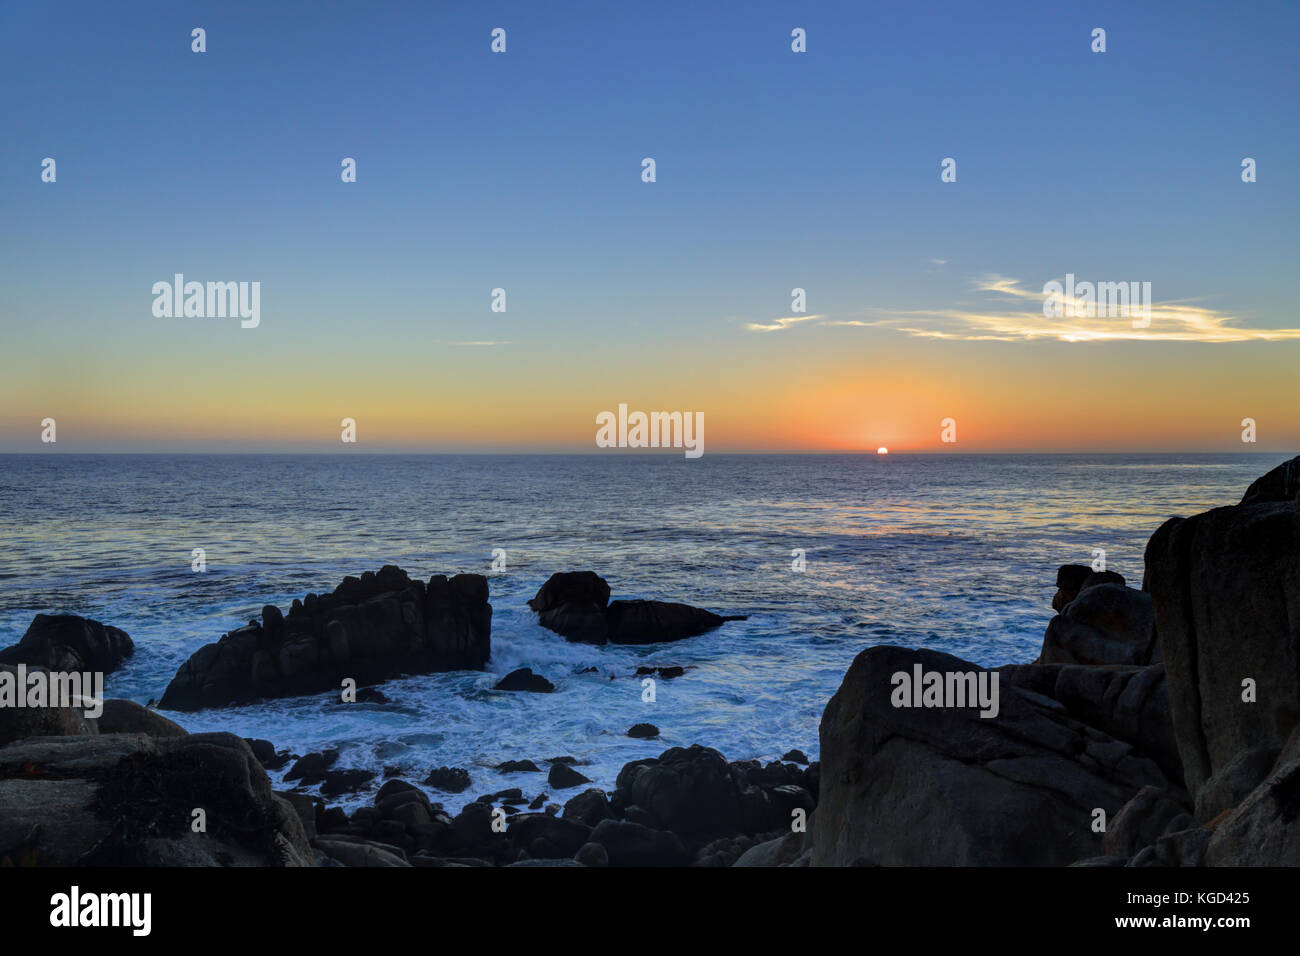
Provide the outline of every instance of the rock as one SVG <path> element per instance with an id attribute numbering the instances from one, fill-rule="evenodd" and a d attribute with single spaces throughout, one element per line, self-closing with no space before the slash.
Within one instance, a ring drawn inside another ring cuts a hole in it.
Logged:
<path id="1" fill-rule="evenodd" d="M 368 841 L 351 841 L 340 838 L 318 838 L 313 845 L 332 858 L 349 867 L 407 867 L 411 865 L 400 847 Z"/>
<path id="2" fill-rule="evenodd" d="M 1185 806 L 1157 788 L 1149 786 L 1141 789 L 1108 821 L 1106 830 L 1101 840 L 1101 849 L 1104 854 L 1131 858 L 1143 848 L 1153 844 L 1166 830 L 1170 822 L 1185 812 Z"/>
<path id="3" fill-rule="evenodd" d="M 1213 835 L 1211 831 L 1203 827 L 1194 826 L 1162 835 L 1158 840 L 1155 847 L 1157 858 L 1166 865 L 1181 867 L 1199 867 L 1204 865 L 1208 845 Z"/>
<path id="4" fill-rule="evenodd" d="M 540 769 L 533 761 L 525 759 L 526 760 L 509 760 L 497 765 L 495 769 L 499 772 L 503 773 L 526 772 L 540 772 Z"/>
<path id="5" fill-rule="evenodd" d="M 745 620 L 745 616 L 721 616 L 708 611 L 683 604 L 644 600 L 618 600 L 610 603 L 607 612 L 610 642 L 621 644 L 642 644 L 675 641 L 699 635 L 728 621 Z"/>
<path id="6" fill-rule="evenodd" d="M 125 734 L 31 738 L 0 749 L 0 855 L 33 835 L 30 862 L 44 866 L 313 866 L 314 856 L 295 808 L 272 792 L 268 777 L 242 739 L 229 734 L 213 733 L 171 737 Z M 194 833 L 190 826 L 195 808 L 206 813 L 206 833 Z"/>
<path id="7" fill-rule="evenodd" d="M 685 670 L 682 666 L 673 665 L 660 667 L 650 666 L 642 666 L 637 668 L 634 675 L 641 676 L 655 674 L 664 679 L 672 679 L 683 675 Z"/>
<path id="8" fill-rule="evenodd" d="M 790 865 L 806 850 L 810 842 L 808 833 L 789 832 L 778 838 L 757 844 L 744 852 L 732 865 L 738 867 L 773 867 Z"/>
<path id="9" fill-rule="evenodd" d="M 610 590 L 606 581 L 592 571 L 555 573 L 528 603 L 531 608 L 539 613 L 539 624 L 573 641 L 598 644 L 608 643 L 645 644 L 680 640 L 703 633 L 728 621 L 746 619 L 742 616 L 723 617 L 708 611 L 682 604 L 642 600 L 609 601 Z"/>
<path id="10" fill-rule="evenodd" d="M 1171 518 L 1156 531 L 1146 548 L 1146 585 L 1152 596 L 1169 680 L 1171 709 L 1188 789 L 1196 798 L 1203 787 L 1247 750 L 1281 748 L 1300 720 L 1300 615 L 1294 611 L 1300 601 L 1300 502 L 1276 499 L 1288 490 L 1300 457 L 1252 484 L 1243 504 L 1219 508 L 1187 518 Z M 1246 679 L 1254 682 L 1255 703 L 1243 699 Z M 1241 779 L 1239 766 L 1232 790 L 1259 783 Z"/>
<path id="11" fill-rule="evenodd" d="M 528 603 L 530 608 L 539 613 L 539 624 L 573 641 L 598 644 L 606 644 L 608 637 L 606 610 L 610 594 L 609 585 L 592 571 L 554 573 Z"/>
<path id="12" fill-rule="evenodd" d="M 339 752 L 333 749 L 320 752 L 309 753 L 296 761 L 285 776 L 285 782 L 300 781 L 304 785 L 312 785 L 318 783 L 324 779 L 326 771 L 339 758 Z"/>
<path id="13" fill-rule="evenodd" d="M 531 857 L 541 859 L 572 858 L 588 840 L 592 832 L 592 828 L 573 819 L 539 813 L 522 812 L 511 817 L 507 829 L 507 836 L 518 849 L 526 849 Z"/>
<path id="14" fill-rule="evenodd" d="M 345 793 L 354 792 L 367 784 L 376 776 L 375 772 L 366 770 L 349 769 L 345 770 L 332 770 L 326 771 L 320 789 L 323 796 L 335 796 Z"/>
<path id="15" fill-rule="evenodd" d="M 423 783 L 438 790 L 450 793 L 460 793 L 469 788 L 471 781 L 469 773 L 462 768 L 440 767 L 430 771 Z"/>
<path id="16" fill-rule="evenodd" d="M 631 738 L 644 739 L 653 739 L 658 737 L 660 732 L 658 728 L 654 725 L 649 723 L 639 723 L 632 726 L 627 732 L 627 736 Z"/>
<path id="17" fill-rule="evenodd" d="M 1205 862 L 1211 866 L 1300 866 L 1300 729 L 1293 731 L 1276 764 L 1265 780 L 1246 797 L 1239 806 L 1217 824 L 1206 847 Z"/>
<path id="18" fill-rule="evenodd" d="M 609 856 L 604 846 L 596 843 L 585 843 L 574 856 L 575 860 L 585 866 L 592 867 L 604 867 L 609 865 Z"/>
<path id="19" fill-rule="evenodd" d="M 377 807 L 387 798 L 401 793 L 413 793 L 425 798 L 426 803 L 429 799 L 418 787 L 402 779 L 393 778 L 385 781 L 377 791 L 374 802 Z"/>
<path id="20" fill-rule="evenodd" d="M 0 651 L 0 664 L 27 664 L 62 672 L 99 672 L 107 674 L 119 669 L 134 650 L 133 642 L 125 632 L 97 621 L 70 614 L 38 614 L 18 643 Z"/>
<path id="21" fill-rule="evenodd" d="M 1172 785 L 1154 762 L 1115 744 L 1115 739 L 1068 716 L 1060 703 L 1000 681 L 998 714 L 992 718 L 981 717 L 979 707 L 894 707 L 894 673 L 912 674 L 916 664 L 929 673 L 980 674 L 979 666 L 939 652 L 883 646 L 869 648 L 857 656 L 821 719 L 821 791 L 813 821 L 812 865 L 1063 865 L 1097 854 L 1099 838 L 1091 829 L 1093 808 L 1102 808 L 1110 818 L 1145 784 L 1165 789 Z"/>
<path id="22" fill-rule="evenodd" d="M 652 867 L 683 866 L 690 862 L 690 856 L 679 837 L 672 832 L 652 829 L 638 824 L 624 821 L 606 820 L 598 824 L 591 833 L 590 842 L 601 846 L 605 849 L 609 866 Z"/>
<path id="23" fill-rule="evenodd" d="M 184 728 L 158 713 L 132 701 L 119 699 L 104 700 L 102 715 L 97 719 L 98 729 L 101 734 L 116 733 L 143 733 L 157 737 L 187 736 L 187 732 Z"/>
<path id="24" fill-rule="evenodd" d="M 511 672 L 495 684 L 493 689 L 505 691 L 519 691 L 543 693 L 552 693 L 556 687 L 542 675 L 533 673 L 530 668 L 524 667 Z"/>
<path id="25" fill-rule="evenodd" d="M 1147 667 L 1067 665 L 1007 665 L 997 669 L 1006 682 L 1059 703 L 1070 717 L 1128 743 L 1145 756 L 1154 760 L 1171 781 L 1182 781 L 1183 772 L 1172 720 L 1165 667 L 1161 664 Z"/>
<path id="26" fill-rule="evenodd" d="M 296 601 L 287 615 L 263 614 L 263 620 L 228 633 L 216 643 L 203 646 L 182 665 L 164 693 L 160 706 L 165 709 L 192 710 L 271 698 L 336 691 L 345 677 L 364 685 L 397 676 L 460 669 L 481 669 L 489 658 L 491 609 L 486 580 L 482 575 L 433 576 L 428 583 L 410 579 L 402 569 L 390 565 L 377 572 L 347 578 L 331 593 Z"/>
<path id="27" fill-rule="evenodd" d="M 85 709 L 79 706 L 56 706 L 22 707 L 5 705 L 0 707 L 0 745 L 30 737 L 84 736 L 98 733 L 97 720 L 85 716 Z M 16 690 L 19 685 L 25 685 L 34 672 L 45 672 L 44 667 L 21 665 L 0 665 L 0 679 L 12 685 Z"/>
<path id="28" fill-rule="evenodd" d="M 809 759 L 801 750 L 793 749 L 782 756 L 781 760 L 805 765 L 809 764 Z"/>
<path id="29" fill-rule="evenodd" d="M 551 766 L 548 776 L 548 785 L 554 789 L 567 789 L 585 783 L 590 783 L 589 778 L 574 770 L 566 763 L 556 763 Z"/>
<path id="30" fill-rule="evenodd" d="M 290 791 L 277 791 L 275 795 L 290 805 L 296 813 L 303 828 L 306 838 L 310 841 L 315 839 L 317 835 L 317 813 L 319 801 L 315 798 L 307 794 Z"/>
<path id="31" fill-rule="evenodd" d="M 1300 455 L 1277 466 L 1251 484 L 1238 504 L 1243 505 L 1273 502 L 1293 502 L 1300 501 Z"/>
<path id="32" fill-rule="evenodd" d="M 623 807 L 640 806 L 656 827 L 673 831 L 688 845 L 699 845 L 717 837 L 739 834 L 743 829 L 743 822 L 740 791 L 725 759 L 718 751 L 697 745 L 686 748 L 671 748 L 656 758 L 635 761 L 624 766 L 616 778 L 616 792 Z"/>
<path id="33" fill-rule="evenodd" d="M 1225 811 L 1237 807 L 1259 783 L 1269 775 L 1281 752 L 1273 746 L 1246 750 L 1239 753 L 1224 767 L 1208 779 L 1198 791 L 1195 800 L 1195 816 L 1197 820 L 1208 821 Z"/>
<path id="34" fill-rule="evenodd" d="M 1078 595 L 1049 623 L 1038 663 L 1147 665 L 1158 659 L 1154 612 L 1151 595 L 1114 583 L 1085 584 Z"/>
<path id="35" fill-rule="evenodd" d="M 615 815 L 611 809 L 606 794 L 601 790 L 592 788 L 585 790 L 565 803 L 562 813 L 563 818 L 573 820 L 592 828 L 605 819 L 613 819 Z"/>

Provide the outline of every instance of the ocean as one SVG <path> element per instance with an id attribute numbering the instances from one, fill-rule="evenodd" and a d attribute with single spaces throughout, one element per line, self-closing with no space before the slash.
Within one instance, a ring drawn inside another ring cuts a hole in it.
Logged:
<path id="1" fill-rule="evenodd" d="M 1094 549 L 1105 549 L 1107 566 L 1140 587 L 1144 544 L 1162 520 L 1236 502 L 1251 481 L 1286 458 L 1284 454 L 1169 455 L 720 455 L 610 453 L 589 455 L 368 456 L 354 455 L 0 455 L 0 647 L 16 642 L 37 612 L 72 612 L 123 628 L 137 647 L 126 668 L 107 677 L 106 694 L 144 702 L 157 697 L 190 653 L 259 615 L 263 606 L 333 589 L 345 576 L 397 563 L 414 577 L 471 572 L 488 574 L 493 609 L 492 654 L 487 671 L 418 675 L 382 684 L 390 704 L 342 704 L 329 694 L 170 716 L 188 729 L 266 738 L 298 754 L 333 747 L 342 752 L 336 766 L 381 772 L 370 789 L 329 801 L 349 807 L 369 802 L 387 767 L 418 784 L 434 766 L 463 766 L 474 783 L 463 795 L 440 797 L 451 810 L 480 795 L 519 785 L 530 798 L 547 789 L 542 774 L 497 774 L 501 761 L 573 756 L 594 785 L 609 790 L 624 763 L 695 742 L 716 748 L 729 759 L 774 759 L 794 747 L 817 759 L 819 717 L 856 653 L 876 643 L 932 647 L 984 665 L 1032 661 L 1041 645 L 1059 564 L 1092 562 Z M 748 618 L 686 641 L 645 647 L 575 645 L 538 626 L 526 603 L 552 572 L 588 569 L 608 579 L 613 597 L 678 601 Z M 501 675 L 526 665 L 556 684 L 553 695 L 491 691 Z M 644 702 L 636 668 L 645 665 L 682 665 L 684 676 L 657 682 L 655 702 Z M 627 728 L 645 721 L 661 728 L 658 740 L 629 739 Z M 191 570 L 194 548 L 205 549 L 206 572 Z M 494 548 L 505 550 L 505 571 L 491 574 Z M 806 569 L 793 570 L 800 549 Z"/>

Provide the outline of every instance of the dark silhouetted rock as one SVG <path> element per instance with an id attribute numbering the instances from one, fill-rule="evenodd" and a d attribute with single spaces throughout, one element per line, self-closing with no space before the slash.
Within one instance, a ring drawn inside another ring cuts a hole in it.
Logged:
<path id="1" fill-rule="evenodd" d="M 460 793 L 469 788 L 471 781 L 469 773 L 462 768 L 440 767 L 431 771 L 423 783 L 441 791 L 451 793 Z"/>
<path id="2" fill-rule="evenodd" d="M 627 737 L 642 739 L 650 739 L 657 738 L 660 732 L 658 727 L 649 723 L 639 723 L 632 726 L 627 732 Z"/>
<path id="3" fill-rule="evenodd" d="M 574 770 L 567 764 L 558 762 L 551 765 L 548 777 L 548 785 L 554 789 L 566 789 L 592 782 L 588 778 Z"/>
<path id="4" fill-rule="evenodd" d="M 700 634 L 730 620 L 744 620 L 744 616 L 723 617 L 688 605 L 646 600 L 624 600 L 609 602 L 609 585 L 593 571 L 555 573 L 528 603 L 539 615 L 539 624 L 573 641 L 598 644 L 608 643 L 645 644 L 679 640 Z"/>
<path id="5" fill-rule="evenodd" d="M 320 752 L 309 753 L 296 761 L 285 776 L 285 782 L 299 781 L 306 786 L 318 783 L 323 780 L 326 772 L 339 757 L 339 752 L 333 749 Z"/>
<path id="6" fill-rule="evenodd" d="M 1153 603 L 1150 594 L 1115 583 L 1105 582 L 1083 587 L 1077 596 L 1049 623 L 1038 663 L 1147 665 L 1159 660 Z"/>
<path id="7" fill-rule="evenodd" d="M 609 866 L 624 867 L 670 867 L 687 865 L 690 861 L 690 855 L 678 836 L 670 831 L 652 829 L 632 822 L 605 820 L 598 824 L 591 833 L 590 842 L 600 845 L 605 849 Z"/>
<path id="8" fill-rule="evenodd" d="M 592 788 L 584 791 L 565 803 L 562 815 L 565 819 L 571 819 L 592 828 L 605 819 L 612 819 L 616 816 L 611 809 L 606 794 L 601 790 Z"/>
<path id="9" fill-rule="evenodd" d="M 97 621 L 70 614 L 38 614 L 17 644 L 0 651 L 0 665 L 28 664 L 59 672 L 98 672 L 107 674 L 119 669 L 134 650 L 133 642 L 125 632 Z"/>
<path id="10" fill-rule="evenodd" d="M 542 675 L 533 673 L 530 668 L 525 667 L 512 671 L 494 685 L 494 690 L 548 693 L 555 691 L 554 685 Z"/>
<path id="11" fill-rule="evenodd" d="M 309 596 L 284 615 L 264 614 L 263 621 L 235 630 L 197 651 L 179 670 L 168 686 L 159 705 L 165 709 L 192 710 L 269 698 L 337 691 L 346 677 L 366 684 L 406 674 L 482 668 L 489 657 L 491 610 L 486 579 L 481 575 L 434 576 L 428 583 L 410 579 L 402 569 L 390 565 L 377 572 L 347 578 L 330 594 Z"/>
<path id="12" fill-rule="evenodd" d="M 525 759 L 526 760 L 510 760 L 497 765 L 496 770 L 503 773 L 526 772 L 540 772 L 540 769 L 533 761 Z"/>
<path id="13" fill-rule="evenodd" d="M 657 827 L 669 830 L 681 837 L 687 845 L 699 845 L 717 837 L 737 834 L 743 831 L 740 790 L 725 759 L 718 751 L 697 745 L 686 748 L 671 748 L 658 757 L 635 761 L 625 765 L 618 775 L 615 787 L 619 801 L 624 807 L 640 806 Z"/>

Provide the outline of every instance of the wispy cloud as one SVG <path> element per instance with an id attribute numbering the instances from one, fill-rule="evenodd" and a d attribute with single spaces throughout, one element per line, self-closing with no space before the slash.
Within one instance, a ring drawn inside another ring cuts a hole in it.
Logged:
<path id="1" fill-rule="evenodd" d="M 747 323 L 745 327 L 750 331 L 764 332 L 781 331 L 800 323 L 823 319 L 824 315 L 818 314 L 792 316 L 775 319 L 768 323 Z"/>
<path id="2" fill-rule="evenodd" d="M 1251 326 L 1239 315 L 1195 304 L 1196 300 L 1172 300 L 1150 303 L 1150 323 L 1135 329 L 1129 316 L 1047 316 L 1042 309 L 1045 297 L 1040 288 L 1026 287 L 1020 280 L 991 272 L 973 280 L 972 287 L 986 298 L 982 302 L 958 304 L 950 308 L 911 310 L 872 309 L 870 319 L 838 319 L 824 314 L 778 319 L 769 324 L 751 323 L 745 327 L 753 331 L 779 331 L 813 319 L 816 326 L 838 326 L 888 328 L 916 337 L 947 340 L 1016 342 L 1050 340 L 1072 343 L 1121 340 L 1214 343 L 1254 342 L 1300 340 L 1300 328 L 1271 329 Z"/>

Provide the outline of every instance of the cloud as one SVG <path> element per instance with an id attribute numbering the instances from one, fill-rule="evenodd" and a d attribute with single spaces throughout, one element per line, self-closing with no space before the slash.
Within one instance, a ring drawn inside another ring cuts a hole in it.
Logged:
<path id="1" fill-rule="evenodd" d="M 769 323 L 747 323 L 745 328 L 750 331 L 764 332 L 781 331 L 800 323 L 821 319 L 825 316 L 818 314 L 785 317 L 776 319 Z"/>
<path id="2" fill-rule="evenodd" d="M 1055 340 L 1060 342 L 1137 341 L 1194 342 L 1214 344 L 1300 340 L 1300 328 L 1275 329 L 1252 327 L 1240 316 L 1195 304 L 1196 300 L 1173 300 L 1150 303 L 1150 323 L 1135 329 L 1130 315 L 1108 316 L 1102 308 L 1098 316 L 1044 316 L 1045 295 L 1040 289 L 1024 286 L 1020 280 L 991 272 L 973 280 L 973 288 L 987 298 L 982 302 L 928 310 L 868 309 L 871 319 L 838 319 L 825 315 L 798 316 L 776 320 L 768 324 L 750 323 L 746 327 L 753 331 L 778 331 L 813 319 L 816 326 L 889 328 L 914 337 L 945 340 L 1018 342 Z M 1137 314 L 1146 322 L 1145 311 Z"/>

